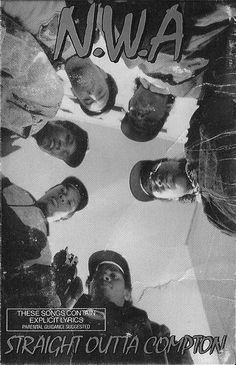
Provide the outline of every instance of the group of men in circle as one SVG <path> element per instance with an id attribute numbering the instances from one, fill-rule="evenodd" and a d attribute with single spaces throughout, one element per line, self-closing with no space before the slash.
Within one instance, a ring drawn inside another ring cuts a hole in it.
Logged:
<path id="1" fill-rule="evenodd" d="M 128 109 L 121 123 L 121 130 L 126 137 L 137 142 L 147 142 L 156 137 L 163 126 L 177 96 L 197 98 L 199 107 L 191 118 L 187 142 L 185 146 L 185 160 L 173 162 L 162 158 L 146 164 L 137 163 L 130 176 L 130 188 L 135 198 L 144 201 L 156 199 L 176 199 L 194 201 L 196 196 L 200 194 L 207 216 L 212 223 L 226 233 L 236 235 L 235 211 L 235 79 L 235 8 L 229 1 L 229 5 L 201 3 L 200 9 L 187 2 L 182 10 L 186 34 L 183 41 L 182 59 L 178 62 L 169 56 L 173 48 L 173 43 L 161 49 L 155 62 L 151 63 L 139 57 L 134 62 L 142 71 L 146 77 L 137 78 L 134 94 L 129 102 Z M 69 121 L 55 119 L 63 97 L 63 85 L 53 66 L 50 62 L 50 53 L 55 45 L 59 15 L 63 4 L 52 2 L 44 9 L 41 4 L 22 6 L 13 1 L 3 4 L 3 24 L 4 36 L 2 44 L 2 91 L 2 128 L 9 133 L 25 138 L 32 136 L 43 151 L 66 162 L 71 167 L 78 167 L 83 160 L 88 149 L 88 133 L 79 126 Z M 66 47 L 61 61 L 71 83 L 74 102 L 78 103 L 86 114 L 93 116 L 108 112 L 114 107 L 118 91 L 116 83 L 112 76 L 101 69 L 88 58 L 83 59 L 78 57 L 71 45 Z M 150 25 L 164 6 L 155 1 L 155 5 L 151 2 L 115 1 L 113 5 L 116 10 L 115 26 L 120 30 L 125 13 L 146 7 L 150 18 Z M 76 7 L 75 17 L 90 7 L 91 1 L 85 1 Z M 152 35 L 153 29 L 148 25 L 142 44 L 147 44 Z M 124 56 L 127 67 L 133 67 L 132 60 L 128 63 Z M 83 26 L 80 14 L 79 29 Z M 32 21 L 37 17 L 37 27 Z M 100 7 L 104 6 L 106 2 L 101 1 Z M 67 6 L 74 5 L 68 1 Z M 31 14 L 31 22 L 27 14 Z M 142 194 L 136 193 L 137 188 Z"/>

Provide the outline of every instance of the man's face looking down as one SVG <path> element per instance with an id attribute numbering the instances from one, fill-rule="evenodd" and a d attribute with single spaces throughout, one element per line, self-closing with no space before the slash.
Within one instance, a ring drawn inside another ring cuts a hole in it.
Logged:
<path id="1" fill-rule="evenodd" d="M 106 263 L 98 265 L 98 266 L 96 271 L 89 286 L 89 294 L 91 295 L 92 301 L 98 304 L 101 303 L 111 302 L 115 304 L 120 307 L 122 307 L 126 300 L 130 300 L 131 295 L 131 291 L 127 288 L 126 288 L 124 279 L 123 274 L 118 267 L 114 264 L 109 264 Z"/>
<path id="2" fill-rule="evenodd" d="M 158 121 L 162 119 L 167 111 L 168 95 L 165 95 L 152 92 L 141 85 L 135 90 L 134 94 L 129 102 L 129 114 L 134 116 L 138 120 L 137 123 L 139 123 L 141 128 L 142 123 L 147 123 L 158 124 Z"/>
<path id="3" fill-rule="evenodd" d="M 78 206 L 80 202 L 81 198 L 79 191 L 71 185 L 65 186 L 61 184 L 55 186 L 46 192 L 38 201 L 44 208 L 46 215 L 48 219 L 53 221 L 58 220 L 65 218 L 70 214 L 74 212 Z"/>
<path id="4" fill-rule="evenodd" d="M 180 163 L 178 160 L 170 159 L 169 160 L 161 162 L 154 164 L 150 171 L 149 176 L 146 180 L 142 182 L 143 187 L 145 191 L 159 199 L 178 199 L 188 193 L 191 186 L 185 172 L 180 167 Z"/>
<path id="5" fill-rule="evenodd" d="M 108 75 L 104 71 L 94 64 L 92 62 L 90 59 L 80 59 L 76 56 L 72 57 L 72 59 L 69 59 L 66 64 L 66 70 L 70 79 L 74 95 L 77 97 L 80 103 L 83 107 L 89 111 L 99 113 L 106 105 L 108 101 L 109 97 L 109 91 L 107 83 L 107 79 Z"/>
<path id="6" fill-rule="evenodd" d="M 53 121 L 47 123 L 44 128 L 35 135 L 35 138 L 40 149 L 49 154 L 55 157 L 63 160 L 66 162 L 75 151 L 77 147 L 75 138 L 70 128 L 66 127 L 66 122 L 64 123 Z"/>

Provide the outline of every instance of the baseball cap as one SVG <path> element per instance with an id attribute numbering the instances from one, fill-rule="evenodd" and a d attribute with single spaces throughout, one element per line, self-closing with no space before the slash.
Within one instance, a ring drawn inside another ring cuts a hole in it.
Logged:
<path id="1" fill-rule="evenodd" d="M 77 178 L 73 176 L 71 176 L 63 180 L 61 184 L 64 185 L 70 185 L 74 187 L 74 188 L 78 190 L 81 197 L 81 199 L 76 209 L 74 210 L 77 211 L 82 210 L 88 203 L 88 193 L 86 188 L 82 182 Z"/>
<path id="2" fill-rule="evenodd" d="M 90 278 L 92 278 L 100 264 L 112 264 L 118 267 L 122 273 L 124 278 L 125 282 L 127 288 L 131 289 L 131 279 L 129 267 L 127 262 L 123 256 L 116 252 L 111 250 L 102 250 L 94 253 L 90 256 L 88 264 Z"/>
<path id="3" fill-rule="evenodd" d="M 145 122 L 139 123 L 141 122 L 129 113 L 127 112 L 121 122 L 121 130 L 126 137 L 137 142 L 146 142 L 151 140 L 155 138 L 158 134 L 162 128 L 164 123 L 164 120 L 150 124 L 146 121 L 146 124 Z"/>
<path id="4" fill-rule="evenodd" d="M 131 170 L 129 182 L 131 192 L 133 195 L 137 200 L 145 202 L 155 200 L 156 198 L 148 193 L 144 188 L 142 182 L 143 181 L 148 178 L 151 169 L 155 161 L 145 160 L 136 163 Z"/>
<path id="5" fill-rule="evenodd" d="M 68 158 L 64 160 L 69 166 L 74 168 L 80 165 L 83 160 L 88 149 L 88 136 L 87 132 L 75 124 L 67 121 L 67 128 L 71 127 L 70 128 L 73 132 L 74 137 L 76 142 L 76 148 L 73 154 L 71 154 Z"/>

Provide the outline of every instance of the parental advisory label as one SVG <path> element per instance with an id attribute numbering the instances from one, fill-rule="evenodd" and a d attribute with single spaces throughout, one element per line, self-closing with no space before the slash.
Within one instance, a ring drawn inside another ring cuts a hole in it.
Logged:
<path id="1" fill-rule="evenodd" d="M 37 331 L 88 331 L 106 331 L 106 308 L 79 308 L 67 309 L 59 308 L 61 309 L 37 308 L 25 308 L 21 309 L 13 308 L 8 308 L 6 311 L 6 329 L 8 332 Z"/>

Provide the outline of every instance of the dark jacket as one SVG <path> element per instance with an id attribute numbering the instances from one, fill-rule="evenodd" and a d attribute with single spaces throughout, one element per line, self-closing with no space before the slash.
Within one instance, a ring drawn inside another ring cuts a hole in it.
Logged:
<path id="1" fill-rule="evenodd" d="M 31 260 L 38 259 L 38 263 L 51 265 L 51 255 L 47 238 L 48 232 L 48 223 L 42 211 L 37 205 L 36 200 L 32 197 L 30 193 L 21 188 L 16 185 L 11 183 L 9 179 L 4 177 L 2 181 L 2 260 L 3 268 L 8 271 L 24 263 L 30 264 L 35 262 L 28 261 Z"/>
<path id="2" fill-rule="evenodd" d="M 185 146 L 186 159 L 188 164 L 187 169 L 190 173 L 192 177 L 192 182 L 198 185 L 204 207 L 204 210 L 210 222 L 225 233 L 236 237 L 236 64 L 235 60 L 236 52 L 236 23 L 233 21 L 227 35 L 227 41 L 225 45 L 224 56 L 216 60 L 211 71 L 207 75 L 206 84 L 203 97 L 199 104 L 199 107 L 192 117 L 190 123 L 190 127 L 188 133 L 188 140 Z"/>
<path id="3" fill-rule="evenodd" d="M 219 7 L 218 16 L 214 13 L 218 8 L 216 2 L 199 1 L 201 2 L 172 0 L 163 2 L 158 0 L 142 1 L 130 1 L 113 4 L 114 12 L 114 22 L 120 34 L 123 28 L 123 22 L 126 15 L 131 12 L 134 14 L 133 25 L 136 30 L 142 9 L 147 9 L 147 19 L 145 27 L 145 31 L 140 42 L 140 49 L 150 50 L 151 46 L 151 40 L 156 36 L 168 9 L 174 5 L 178 5 L 178 11 L 182 13 L 183 17 L 183 37 L 181 49 L 180 59 L 175 61 L 174 56 L 176 43 L 172 41 L 168 41 L 160 45 L 154 62 L 148 62 L 146 58 L 137 57 L 139 59 L 131 60 L 123 56 L 128 67 L 132 67 L 137 66 L 149 77 L 148 81 L 159 88 L 164 89 L 174 96 L 199 98 L 201 90 L 202 79 L 204 72 L 211 66 L 211 60 L 220 56 L 222 51 L 221 43 L 225 41 L 224 35 L 230 23 L 226 6 Z M 176 29 L 176 25 L 174 21 L 168 24 L 167 30 L 168 34 L 174 34 Z M 136 34 L 135 30 L 131 36 L 132 42 Z"/>
<path id="4" fill-rule="evenodd" d="M 188 135 L 188 141 L 185 146 L 185 152 L 189 170 L 193 178 L 198 184 L 205 212 L 210 222 L 225 233 L 236 236 L 236 137 L 236 130 L 234 125 L 236 106 L 232 99 L 227 96 L 214 96 L 201 106 L 192 118 Z"/>
<path id="5" fill-rule="evenodd" d="M 171 349 L 168 355 L 165 351 L 156 354 L 153 346 L 151 351 L 144 351 L 146 342 L 153 336 L 159 337 L 170 336 L 169 329 L 165 326 L 150 321 L 146 312 L 134 306 L 126 301 L 123 307 L 119 307 L 112 303 L 106 304 L 106 331 L 94 332 L 83 332 L 83 342 L 79 350 L 74 356 L 73 363 L 145 363 L 166 364 L 166 356 L 169 364 L 193 364 L 189 351 L 185 353 L 184 356 Z M 102 344 L 101 349 L 104 349 L 109 344 L 106 354 L 97 348 L 91 353 L 86 353 L 82 351 L 91 337 L 97 336 Z M 93 307 L 90 296 L 84 294 L 77 303 L 75 307 L 86 308 Z M 118 344 L 114 348 L 114 339 L 111 341 L 112 336 L 119 336 Z"/>

